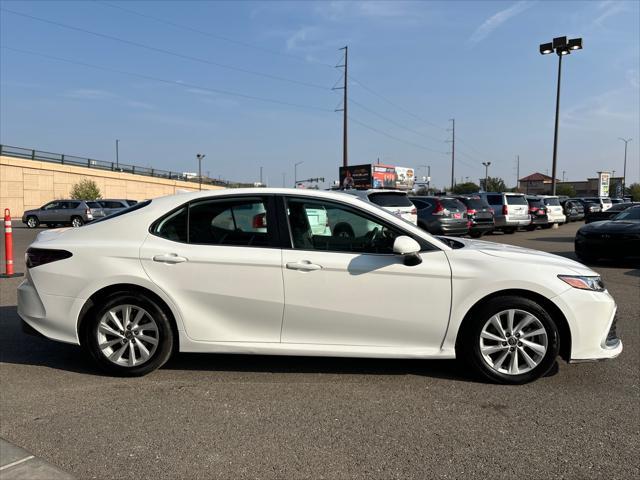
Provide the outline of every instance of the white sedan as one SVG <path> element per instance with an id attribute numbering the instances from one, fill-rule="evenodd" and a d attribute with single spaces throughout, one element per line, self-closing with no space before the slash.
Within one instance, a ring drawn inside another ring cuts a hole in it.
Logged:
<path id="1" fill-rule="evenodd" d="M 381 208 L 348 194 L 284 189 L 249 189 L 181 194 L 147 201 L 79 228 L 42 231 L 26 253 L 27 276 L 18 289 L 18 313 L 27 326 L 54 340 L 82 345 L 102 368 L 115 375 L 133 376 L 146 374 L 163 365 L 174 351 L 258 354 L 404 358 L 460 359 L 479 375 L 493 382 L 521 384 L 546 374 L 559 356 L 572 363 L 617 357 L 623 349 L 615 331 L 616 306 L 597 273 L 579 263 L 546 253 L 481 241 L 436 238 Z M 368 231 L 353 236 L 332 232 L 333 218 L 355 225 L 368 224 Z M 314 225 L 326 216 L 324 229 Z"/>

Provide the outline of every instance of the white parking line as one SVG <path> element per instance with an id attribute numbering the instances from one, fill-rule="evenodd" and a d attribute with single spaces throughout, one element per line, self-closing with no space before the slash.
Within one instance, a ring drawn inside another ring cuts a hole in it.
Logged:
<path id="1" fill-rule="evenodd" d="M 31 455 L 19 460 L 15 461 L 9 464 L 0 467 L 0 471 L 2 471 L 10 468 L 17 465 L 25 462 L 34 458 L 36 458 L 32 455 Z"/>

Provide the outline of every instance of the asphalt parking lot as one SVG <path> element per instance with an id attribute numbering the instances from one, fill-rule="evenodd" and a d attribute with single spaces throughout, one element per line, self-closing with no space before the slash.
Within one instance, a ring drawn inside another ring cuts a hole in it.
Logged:
<path id="1" fill-rule="evenodd" d="M 575 365 L 560 363 L 558 372 L 526 386 L 508 387 L 479 383 L 467 377 L 454 361 L 344 359 L 184 354 L 174 357 L 163 369 L 143 378 L 121 379 L 102 376 L 76 347 L 23 335 L 16 312 L 16 289 L 21 279 L 0 280 L 0 436 L 80 478 L 459 478 L 468 476 L 503 478 L 639 478 L 638 446 L 640 442 L 640 270 L 618 265 L 595 265 L 619 306 L 619 331 L 625 346 L 623 354 L 613 361 Z M 573 238 L 579 224 L 569 224 L 558 229 L 490 236 L 485 239 L 553 252 L 573 259 Z M 17 271 L 23 270 L 21 257 L 36 231 L 15 227 L 14 236 Z"/>

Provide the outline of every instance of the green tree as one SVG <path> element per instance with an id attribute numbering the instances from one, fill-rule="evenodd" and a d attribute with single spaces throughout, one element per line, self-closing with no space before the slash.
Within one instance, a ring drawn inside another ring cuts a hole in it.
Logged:
<path id="1" fill-rule="evenodd" d="M 633 201 L 638 202 L 640 201 L 640 183 L 634 183 L 626 187 L 626 194 L 631 196 L 633 200 Z"/>
<path id="2" fill-rule="evenodd" d="M 488 177 L 486 182 L 485 191 L 490 192 L 503 192 L 508 191 L 504 180 L 498 177 Z M 483 182 L 484 184 L 484 179 Z"/>
<path id="3" fill-rule="evenodd" d="M 560 184 L 556 186 L 556 194 L 558 195 L 571 197 L 575 197 L 576 193 L 575 189 L 572 185 L 566 184 Z"/>
<path id="4" fill-rule="evenodd" d="M 480 187 L 476 184 L 472 182 L 466 182 L 464 183 L 456 184 L 453 189 L 453 193 L 460 194 L 474 193 L 479 191 Z"/>
<path id="5" fill-rule="evenodd" d="M 88 179 L 84 179 L 73 185 L 72 189 L 70 194 L 72 199 L 93 200 L 102 198 L 101 192 L 97 185 L 95 181 Z"/>

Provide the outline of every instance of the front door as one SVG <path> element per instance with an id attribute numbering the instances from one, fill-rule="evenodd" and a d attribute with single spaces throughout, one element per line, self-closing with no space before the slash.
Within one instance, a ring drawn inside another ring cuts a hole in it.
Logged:
<path id="1" fill-rule="evenodd" d="M 286 202 L 293 248 L 283 250 L 283 271 L 286 299 L 282 335 L 282 343 L 348 345 L 392 347 L 422 347 L 426 349 L 439 349 L 447 328 L 451 298 L 451 271 L 444 251 L 426 248 L 421 254 L 423 261 L 420 265 L 406 266 L 400 258 L 392 253 L 393 241 L 397 236 L 407 234 L 400 229 L 357 209 L 328 201 L 304 198 L 289 198 Z M 313 219 L 318 217 L 317 211 L 323 211 L 327 226 L 325 230 L 313 228 Z"/>
<path id="2" fill-rule="evenodd" d="M 151 280 L 170 296 L 181 312 L 187 335 L 197 341 L 236 342 L 280 342 L 284 297 L 281 267 L 281 250 L 273 239 L 270 201 L 269 197 L 243 197 L 196 200 L 173 212 L 156 222 L 141 249 L 141 262 Z"/>

